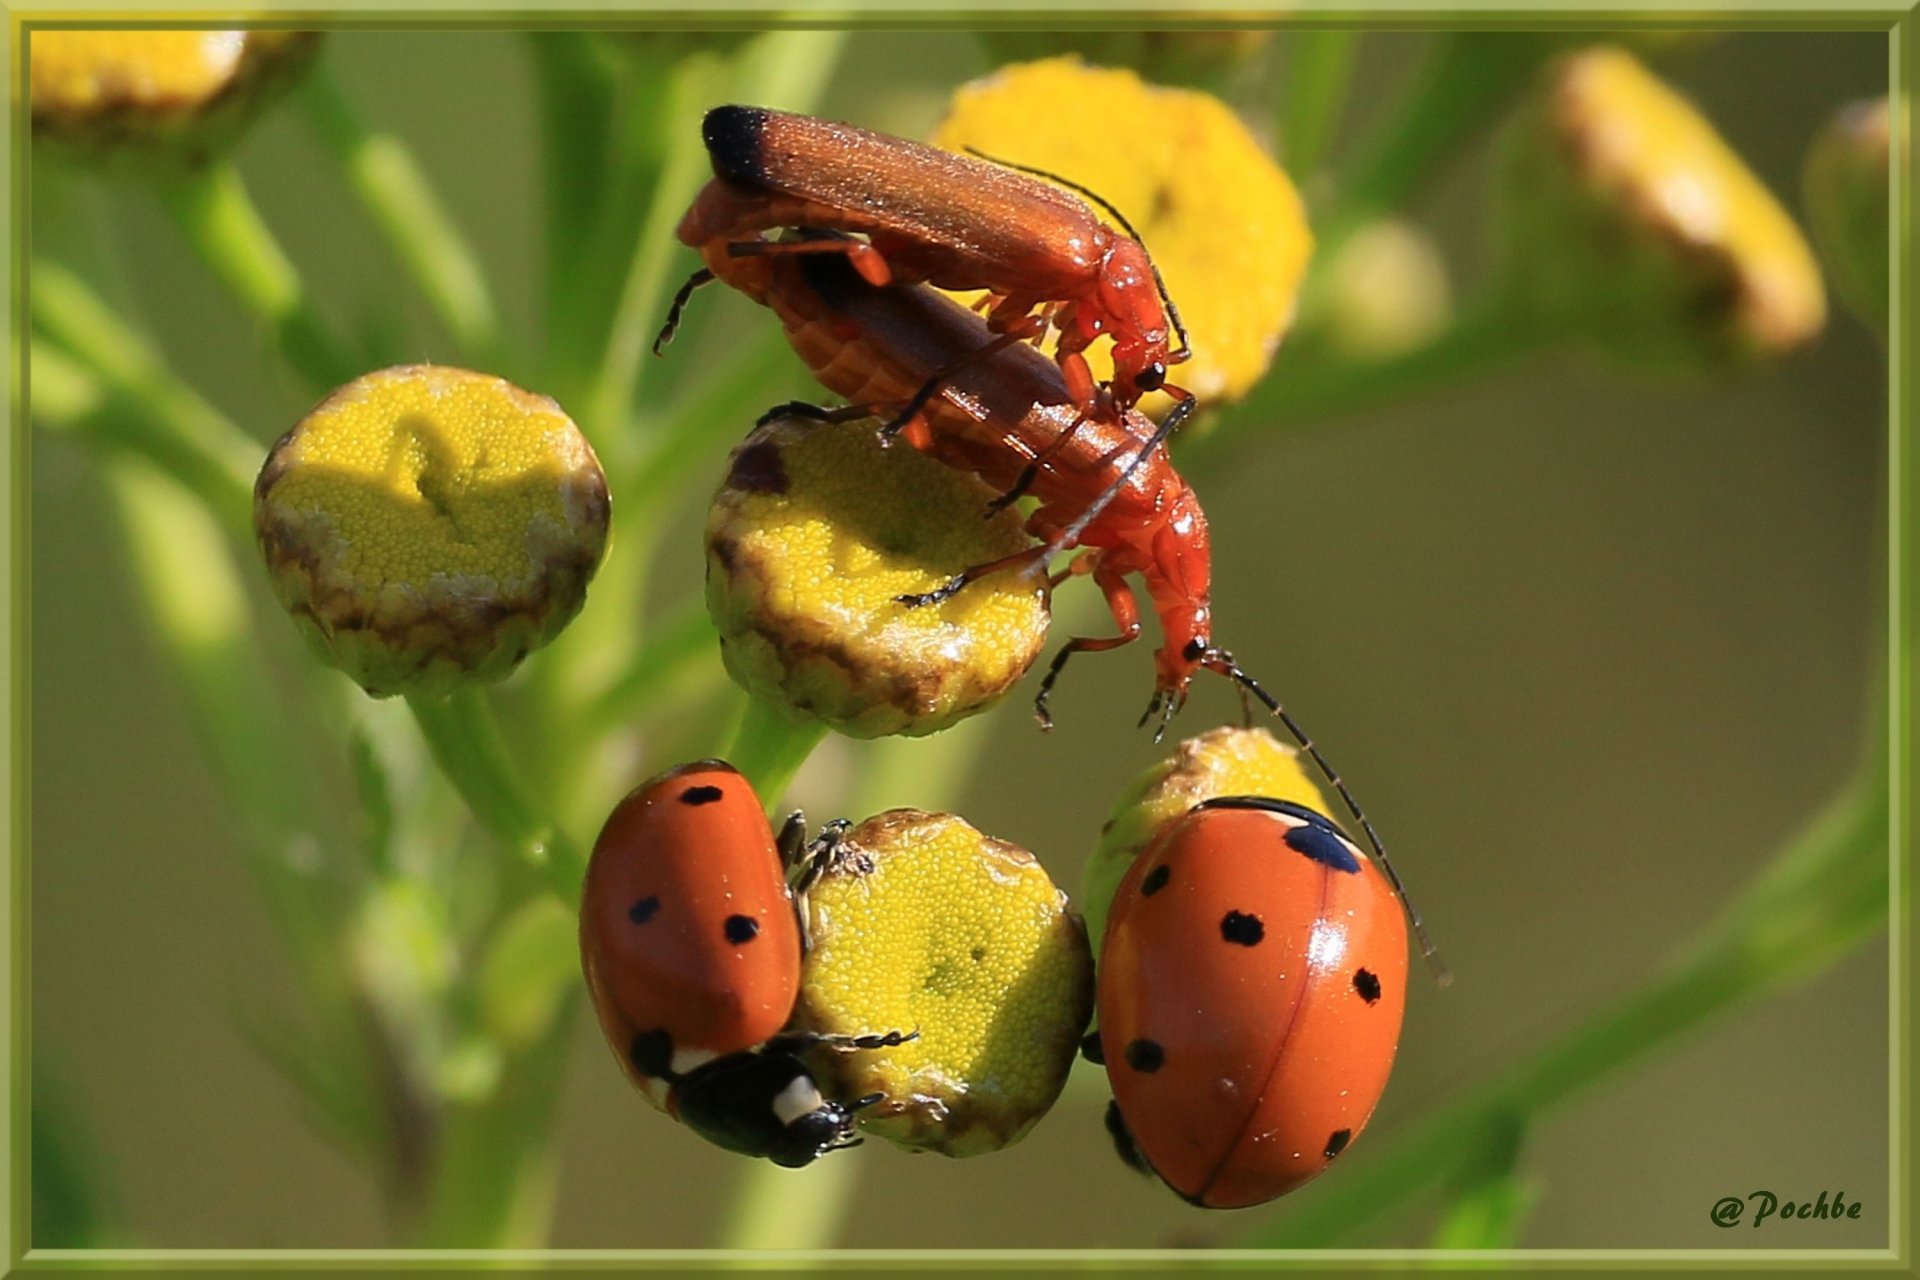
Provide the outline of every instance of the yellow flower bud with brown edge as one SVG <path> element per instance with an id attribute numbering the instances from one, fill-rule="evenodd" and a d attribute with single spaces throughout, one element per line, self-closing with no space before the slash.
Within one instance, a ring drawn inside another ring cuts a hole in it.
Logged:
<path id="1" fill-rule="evenodd" d="M 995 494 L 982 482 L 899 443 L 883 444 L 873 419 L 831 424 L 779 417 L 758 428 L 735 452 L 708 515 L 706 598 L 729 674 L 754 697 L 855 737 L 931 734 L 991 705 L 1019 680 L 1041 651 L 1050 614 L 1045 573 L 1010 569 L 988 574 L 940 602 L 908 606 L 899 597 L 930 593 L 970 567 L 1002 559 L 1033 545 L 1015 510 L 982 517 Z"/>
<path id="2" fill-rule="evenodd" d="M 1193 357 L 1169 369 L 1169 381 L 1192 392 L 1203 405 L 1227 403 L 1245 394 L 1264 374 L 1293 319 L 1313 242 L 1302 199 L 1291 180 L 1226 104 L 1206 93 L 1149 85 L 1131 71 L 1089 66 L 1076 58 L 1060 57 L 1004 68 L 957 91 L 933 142 L 951 150 L 975 149 L 991 158 L 1041 169 L 1093 191 L 1120 211 L 1140 234 L 1188 333 Z M 1111 378 L 1110 343 L 1096 342 L 1086 352 L 1096 378 Z M 1159 418 L 1174 402 L 1162 392 L 1143 400 L 1142 407 Z"/>
<path id="3" fill-rule="evenodd" d="M 1323 814 L 1329 811 L 1323 796 L 1304 766 L 1300 753 L 1261 728 L 1220 727 L 1179 743 L 1171 754 L 1138 776 L 1119 799 L 1102 829 L 1100 841 L 1083 871 L 1080 901 L 1097 958 L 1111 902 L 1135 857 L 1198 803 L 1221 796 L 1262 796 L 1296 802 Z"/>
<path id="4" fill-rule="evenodd" d="M 1621 48 L 1596 46 L 1555 62 L 1509 139 L 1502 187 L 1506 282 L 1541 324 L 1581 333 L 1632 364 L 1681 368 L 1780 356 L 1812 340 L 1822 329 L 1827 309 L 1819 271 L 1805 238 L 1786 211 L 1696 108 Z"/>
<path id="5" fill-rule="evenodd" d="M 492 376 L 449 367 L 401 366 L 365 375 L 328 396 L 274 446 L 255 486 L 255 526 L 276 594 L 320 654 L 374 696 L 446 694 L 464 682 L 504 679 L 531 652 L 552 640 L 578 612 L 606 547 L 611 510 L 604 474 L 586 438 L 555 402 Z"/>
<path id="6" fill-rule="evenodd" d="M 80 152 L 93 152 L 122 148 L 146 152 L 182 151 L 200 157 L 228 145 L 260 109 L 291 84 L 317 48 L 319 35 L 311 32 L 153 29 L 149 30 L 44 30 L 32 32 L 28 62 L 28 95 L 34 134 Z"/>
<path id="7" fill-rule="evenodd" d="M 816 1049 L 808 1059 L 831 1097 L 881 1099 L 859 1112 L 861 1130 L 912 1149 L 963 1157 L 998 1150 L 1022 1138 L 1051 1106 L 1064 1086 L 1093 1006 L 1092 962 L 1083 923 L 1030 852 L 982 834 L 958 817 L 899 808 L 870 818 L 844 835 L 839 852 L 804 896 L 810 948 L 804 963 L 796 1024 L 815 1031 L 856 1035 L 895 1030 L 918 1032 L 902 1045 L 872 1050 Z"/>
<path id="8" fill-rule="evenodd" d="M 1891 159 L 1889 98 L 1851 104 L 1839 112 L 1817 138 L 1806 159 L 1804 191 L 1810 226 L 1839 296 L 1877 333 L 1885 337 L 1889 326 L 1890 272 L 1889 201 Z M 1902 163 L 1906 163 L 1910 148 L 1901 148 Z"/>

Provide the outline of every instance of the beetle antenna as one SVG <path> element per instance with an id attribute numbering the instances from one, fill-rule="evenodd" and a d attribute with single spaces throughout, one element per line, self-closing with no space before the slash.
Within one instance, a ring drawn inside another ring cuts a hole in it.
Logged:
<path id="1" fill-rule="evenodd" d="M 1417 909 L 1392 865 L 1375 830 L 1347 786 L 1317 747 L 1283 705 L 1237 665 L 1229 653 L 1217 648 L 1207 648 L 1201 659 L 1201 664 L 1230 678 L 1245 691 L 1250 693 L 1280 719 L 1301 750 L 1307 753 L 1337 792 L 1355 821 L 1362 829 L 1377 860 L 1406 913 L 1423 957 L 1438 986 L 1448 986 L 1452 979 L 1451 971 L 1433 943 Z"/>
<path id="2" fill-rule="evenodd" d="M 1144 239 L 1116 206 L 1090 188 L 1049 170 L 1005 160 L 969 146 L 964 149 L 970 154 L 994 164 L 1055 182 L 1095 202 L 1119 224 L 1129 237 L 1146 250 Z M 1157 290 L 1178 341 L 1178 350 L 1168 356 L 1172 362 L 1185 361 L 1191 354 L 1190 343 L 1177 309 L 1167 290 L 1157 265 L 1148 250 L 1147 257 Z"/>

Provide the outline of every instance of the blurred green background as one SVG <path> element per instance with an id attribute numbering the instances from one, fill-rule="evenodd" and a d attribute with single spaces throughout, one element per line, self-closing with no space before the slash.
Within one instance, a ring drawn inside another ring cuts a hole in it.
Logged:
<path id="1" fill-rule="evenodd" d="M 1366 1137 L 1323 1182 L 1246 1216 L 1196 1211 L 1119 1165 L 1102 1130 L 1099 1079 L 1087 1069 L 1029 1140 L 997 1156 L 957 1163 L 871 1144 L 844 1157 L 858 1183 L 840 1245 L 1125 1248 L 1216 1243 L 1308 1204 L 1399 1127 L 1645 977 L 1795 832 L 1852 768 L 1878 686 L 1885 572 L 1885 361 L 1870 334 L 1838 307 L 1821 341 L 1775 368 L 1736 377 L 1648 380 L 1578 356 L 1556 356 L 1396 406 L 1247 438 L 1193 472 L 1214 528 L 1218 635 L 1311 729 L 1363 798 L 1458 976 L 1452 989 L 1413 992 L 1396 1075 Z M 305 1122 L 299 1098 L 235 1030 L 235 1009 L 272 1006 L 292 984 L 190 725 L 144 629 L 92 462 L 70 439 L 34 442 L 32 563 L 32 1065 L 117 1241 L 153 1247 L 368 1247 L 388 1242 L 377 1187 Z M 1521 1243 L 1541 1247 L 1859 1247 L 1885 1244 L 1889 1228 L 1887 952 L 1881 939 L 1807 987 L 1739 1012 L 1562 1108 L 1531 1134 L 1523 1166 L 1541 1194 Z M 366 116 L 407 139 L 485 261 L 512 329 L 532 331 L 541 260 L 539 163 L 524 35 L 389 32 L 330 35 L 324 57 Z M 1042 737 L 1020 695 L 965 731 L 988 739 L 958 807 L 977 827 L 1031 848 L 1070 889 L 1114 794 L 1158 753 L 1146 734 L 1125 732 L 1150 688 L 1149 643 L 1077 665 L 1054 700 L 1059 729 Z M 589 1021 L 580 1020 L 562 1091 L 556 1246 L 679 1248 L 711 1244 L 743 1163 L 675 1128 L 633 1096 Z M 35 190 L 34 248 L 55 255 L 103 230 L 141 313 L 177 371 L 268 444 L 309 402 L 141 189 L 127 182 L 43 183 Z M 1888 45 L 1880 34 L 1726 34 L 1662 65 L 1791 207 L 1807 145 L 1840 103 L 1885 92 Z M 251 132 L 240 155 L 250 186 L 327 311 L 346 328 L 399 325 L 418 360 L 446 351 L 295 113 L 281 107 Z M 992 65 L 965 33 L 855 35 L 820 113 L 910 135 L 926 132 L 953 87 Z M 1486 146 L 1476 145 L 1415 208 L 1464 274 L 1484 258 Z M 1836 1190 L 1866 1206 L 1860 1219 L 1721 1231 L 1707 1220 L 1714 1200 L 1759 1189 L 1793 1200 Z M 1429 36 L 1370 35 L 1333 155 L 1384 109 Z M 829 740 L 790 796 L 823 817 L 836 811 L 863 750 Z M 685 547 L 651 588 L 665 602 L 696 588 L 699 493 L 688 492 L 667 545 Z M 1230 689 L 1202 684 L 1175 729 L 1190 734 L 1238 714 Z M 1420 1244 L 1427 1221 L 1399 1218 L 1363 1243 Z M 774 323 L 740 298 L 704 298 L 741 328 Z M 299 660 L 291 626 L 265 619 L 282 663 Z M 914 803 L 912 759 L 933 743 L 910 747 L 892 803 Z M 672 744 L 650 745 L 641 774 L 671 762 Z M 799 377 L 767 388 L 767 403 L 805 389 Z"/>

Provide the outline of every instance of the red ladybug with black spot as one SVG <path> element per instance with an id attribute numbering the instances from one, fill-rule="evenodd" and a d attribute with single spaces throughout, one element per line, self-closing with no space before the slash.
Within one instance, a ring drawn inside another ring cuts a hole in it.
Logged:
<path id="1" fill-rule="evenodd" d="M 805 939 L 797 896 L 833 855 L 843 823 L 833 824 L 809 846 L 802 816 L 794 813 L 776 838 L 750 783 L 725 761 L 705 760 L 667 771 L 641 785 L 618 804 L 596 840 L 586 877 L 579 928 L 583 967 L 600 1025 L 628 1074 L 651 1100 L 718 1146 L 796 1168 L 861 1140 L 853 1135 L 853 1113 L 879 1100 L 877 1095 L 848 1103 L 824 1097 L 799 1054 L 821 1044 L 866 1050 L 900 1043 L 910 1035 L 833 1036 L 788 1028 L 799 989 Z M 799 889 L 789 889 L 789 872 L 798 873 Z"/>
<path id="2" fill-rule="evenodd" d="M 1116 1098 L 1107 1119 L 1123 1157 L 1158 1176 L 1190 1203 L 1214 1209 L 1256 1205 L 1291 1191 L 1323 1172 L 1363 1128 L 1387 1084 L 1401 1027 L 1407 972 L 1407 927 L 1400 898 L 1378 866 L 1323 815 L 1299 804 L 1265 797 L 1222 797 L 1203 802 L 1174 823 L 1136 859 L 1118 890 L 1103 940 L 1098 989 L 1099 1030 L 1086 1041 L 1089 1056 L 1104 1062 Z"/>

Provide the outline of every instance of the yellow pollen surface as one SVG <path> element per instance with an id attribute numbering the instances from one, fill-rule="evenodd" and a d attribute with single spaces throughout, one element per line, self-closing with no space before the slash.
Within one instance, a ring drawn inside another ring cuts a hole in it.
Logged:
<path id="1" fill-rule="evenodd" d="M 837 424 L 776 421 L 763 428 L 737 453 L 708 517 L 708 597 L 729 671 L 752 693 L 804 710 L 855 736 L 932 732 L 991 704 L 1024 674 L 1045 642 L 1049 594 L 1044 573 L 1011 568 L 988 574 L 941 601 L 908 607 L 897 597 L 929 593 L 973 566 L 998 560 L 1033 546 L 1016 511 L 982 518 L 993 493 L 975 478 L 930 459 L 903 442 L 883 447 L 870 420 Z"/>
<path id="2" fill-rule="evenodd" d="M 329 521 L 336 534 L 334 571 L 366 583 L 423 585 L 437 577 L 474 577 L 518 584 L 540 571 L 532 528 L 571 523 L 572 479 L 594 462 L 585 441 L 557 405 L 493 377 L 451 368 L 415 366 L 378 372 L 347 386 L 319 406 L 285 444 L 271 497 L 282 509 Z"/>
<path id="3" fill-rule="evenodd" d="M 854 1033 L 917 1029 L 919 1038 L 894 1048 L 839 1054 L 836 1066 L 849 1095 L 879 1092 L 886 1096 L 863 1127 L 904 1144 L 961 1156 L 1006 1145 L 1024 1132 L 1059 1094 L 1091 1001 L 1090 960 L 1080 924 L 1039 863 L 1023 850 L 983 836 L 959 818 L 900 809 L 871 819 L 849 834 L 849 846 L 871 859 L 870 872 L 846 862 L 809 892 L 807 907 L 815 944 L 803 973 L 802 1018 L 817 1029 Z"/>
<path id="4" fill-rule="evenodd" d="M 1207 402 L 1229 401 L 1243 395 L 1263 375 L 1292 319 L 1313 242 L 1302 201 L 1293 183 L 1226 104 L 1206 93 L 1150 85 L 1131 71 L 1093 67 L 1069 56 L 1006 67 L 957 91 L 933 142 L 952 151 L 972 147 L 992 157 L 1047 170 L 1095 191 L 1133 223 L 1158 267 L 1192 341 L 1193 359 L 1170 370 L 1169 379 Z M 1111 377 L 1111 344 L 1102 340 L 1087 352 L 1097 378 Z M 1143 403 L 1156 416 L 1173 402 L 1158 394 Z"/>

